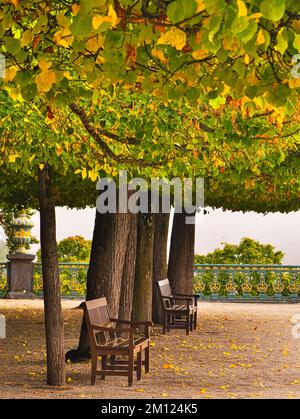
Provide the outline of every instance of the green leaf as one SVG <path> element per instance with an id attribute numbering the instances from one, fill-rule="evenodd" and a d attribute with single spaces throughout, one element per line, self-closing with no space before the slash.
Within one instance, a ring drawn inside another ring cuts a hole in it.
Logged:
<path id="1" fill-rule="evenodd" d="M 286 50 L 288 47 L 288 34 L 286 28 L 282 28 L 279 32 L 277 36 L 277 45 L 276 43 L 275 49 L 283 55 Z"/>
<path id="2" fill-rule="evenodd" d="M 285 11 L 285 0 L 265 0 L 261 3 L 260 10 L 264 18 L 269 19 L 269 20 L 276 21 L 280 20 L 283 16 Z"/>
<path id="3" fill-rule="evenodd" d="M 167 9 L 167 14 L 172 23 L 177 23 L 181 21 L 189 18 L 195 15 L 197 11 L 197 2 L 194 0 L 188 0 L 190 1 L 182 0 L 176 0 L 170 4 L 169 5 Z"/>

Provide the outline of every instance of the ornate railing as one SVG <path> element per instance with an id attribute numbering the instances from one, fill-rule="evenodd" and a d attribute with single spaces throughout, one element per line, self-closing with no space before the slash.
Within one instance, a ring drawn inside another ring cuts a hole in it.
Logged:
<path id="1" fill-rule="evenodd" d="M 194 286 L 195 290 L 203 300 L 259 301 L 275 301 L 300 302 L 300 266 L 266 265 L 209 265 L 195 265 L 194 274 Z M 88 267 L 88 263 L 59 263 L 62 287 L 62 296 L 71 298 L 84 296 L 86 292 L 86 278 Z M 41 263 L 35 263 L 34 284 L 34 293 L 38 296 L 42 296 L 43 292 L 42 281 L 42 267 Z M 0 296 L 4 296 L 7 291 L 7 282 L 6 263 L 0 263 Z"/>
<path id="2" fill-rule="evenodd" d="M 6 296 L 5 295 L 7 291 L 7 282 L 6 263 L 0 263 L 0 297 Z"/>
<path id="3" fill-rule="evenodd" d="M 84 297 L 86 293 L 86 277 L 89 264 L 87 263 L 69 263 L 59 263 L 60 275 L 62 292 L 62 296 L 71 298 L 78 297 Z M 35 263 L 34 284 L 34 293 L 38 296 L 42 296 L 43 292 L 42 279 L 42 263 Z"/>
<path id="4" fill-rule="evenodd" d="M 219 265 L 195 265 L 194 284 L 195 291 L 199 294 L 200 298 L 206 300 L 265 301 L 281 301 L 300 302 L 300 266 L 266 265 Z"/>

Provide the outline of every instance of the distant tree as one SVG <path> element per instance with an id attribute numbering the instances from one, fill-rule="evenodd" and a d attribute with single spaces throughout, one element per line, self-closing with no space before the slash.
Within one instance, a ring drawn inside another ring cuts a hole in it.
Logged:
<path id="1" fill-rule="evenodd" d="M 58 262 L 88 262 L 90 257 L 91 247 L 91 241 L 86 239 L 81 236 L 70 237 L 66 238 L 59 242 L 57 246 L 58 256 Z M 41 254 L 40 249 L 37 254 L 38 260 L 41 261 Z"/>
<path id="2" fill-rule="evenodd" d="M 222 249 L 217 249 L 213 252 L 206 255 L 195 255 L 195 263 L 198 264 L 281 264 L 284 256 L 283 251 L 276 251 L 274 246 L 270 244 L 262 244 L 257 241 L 250 238 L 243 238 L 238 245 L 235 245 L 224 242 L 222 243 L 223 247 Z"/>

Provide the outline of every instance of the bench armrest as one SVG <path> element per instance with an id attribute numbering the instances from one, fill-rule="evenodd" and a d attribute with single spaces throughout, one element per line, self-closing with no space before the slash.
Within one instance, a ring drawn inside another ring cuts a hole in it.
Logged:
<path id="1" fill-rule="evenodd" d="M 179 297 L 174 296 L 176 297 L 171 296 L 173 297 L 167 296 L 162 296 L 163 299 L 167 299 L 174 302 L 180 301 L 185 302 L 185 304 L 188 311 L 190 305 L 191 299 L 192 298 L 182 297 L 177 296 Z"/>
<path id="2" fill-rule="evenodd" d="M 177 293 L 173 295 L 176 295 L 174 296 L 186 297 L 191 298 L 195 300 L 195 303 L 197 303 L 197 302 L 199 298 L 200 297 L 196 294 L 183 294 Z"/>
<path id="3" fill-rule="evenodd" d="M 127 328 L 113 327 L 109 327 L 94 325 L 91 326 L 91 327 L 93 331 L 104 332 L 123 332 L 132 333 L 134 332 L 132 328 Z"/>
<path id="4" fill-rule="evenodd" d="M 149 326 L 149 327 L 153 326 L 153 322 L 151 321 L 131 321 L 119 319 L 112 318 L 110 319 L 113 323 L 114 322 L 121 324 L 125 324 L 137 326 L 142 325 Z"/>
<path id="5" fill-rule="evenodd" d="M 149 328 L 153 326 L 153 325 L 152 321 L 130 321 L 119 319 L 115 319 L 111 318 L 110 320 L 113 322 L 117 322 L 115 323 L 120 324 L 130 325 L 134 327 L 143 326 L 144 326 L 144 334 L 145 338 L 149 338 Z"/>

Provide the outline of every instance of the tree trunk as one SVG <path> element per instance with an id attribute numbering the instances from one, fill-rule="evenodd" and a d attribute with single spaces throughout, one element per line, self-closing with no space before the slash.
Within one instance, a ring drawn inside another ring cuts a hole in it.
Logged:
<path id="1" fill-rule="evenodd" d="M 152 319 L 154 323 L 161 323 L 163 320 L 161 300 L 157 282 L 167 278 L 168 271 L 167 262 L 167 256 L 168 234 L 169 228 L 170 214 L 164 214 L 160 213 L 155 215 L 154 247 L 153 254 L 153 290 L 152 313 Z"/>
<path id="2" fill-rule="evenodd" d="M 137 223 L 138 217 L 134 214 L 129 214 L 130 218 L 130 228 L 128 237 L 127 248 L 123 272 L 121 291 L 120 299 L 119 314 L 118 318 L 125 320 L 131 320 L 132 316 L 133 302 L 134 286 L 135 272 L 136 262 L 137 240 Z"/>
<path id="3" fill-rule="evenodd" d="M 168 268 L 168 275 L 173 291 L 179 293 L 184 293 L 189 294 L 193 292 L 194 261 L 195 237 L 195 224 L 185 224 L 186 214 L 175 213 L 174 216 L 173 227 L 172 231 L 170 252 Z"/>
<path id="4" fill-rule="evenodd" d="M 152 321 L 152 293 L 153 271 L 153 255 L 154 233 L 155 219 L 153 214 L 138 214 L 138 230 L 137 247 L 136 268 L 134 290 L 134 294 L 133 319 L 137 321 L 144 320 Z"/>
<path id="5" fill-rule="evenodd" d="M 61 287 L 57 257 L 56 224 L 55 206 L 51 191 L 51 176 L 49 167 L 45 166 L 38 174 L 39 186 L 40 220 L 40 229 L 41 251 L 44 299 L 46 338 L 47 360 L 47 384 L 57 386 L 61 386 L 65 385 L 65 370 L 64 347 L 64 324 L 61 305 Z"/>
<path id="6" fill-rule="evenodd" d="M 128 237 L 130 225 L 130 214 L 101 214 L 96 210 L 96 215 L 91 254 L 90 262 L 87 277 L 87 292 L 86 299 L 91 300 L 105 296 L 108 302 L 111 316 L 116 317 L 118 316 L 121 286 L 124 263 L 126 254 Z M 90 352 L 88 334 L 84 318 L 83 318 L 78 348 L 67 352 L 66 359 L 72 362 L 77 362 L 85 360 L 90 357 Z"/>

